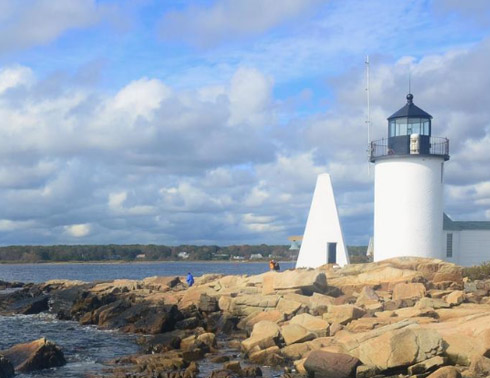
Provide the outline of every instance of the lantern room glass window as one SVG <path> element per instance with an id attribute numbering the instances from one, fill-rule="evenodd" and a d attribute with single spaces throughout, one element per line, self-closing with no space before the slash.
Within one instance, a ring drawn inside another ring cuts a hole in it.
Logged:
<path id="1" fill-rule="evenodd" d="M 389 137 L 392 137 L 406 135 L 417 134 L 431 136 L 431 124 L 430 119 L 424 118 L 397 118 L 389 121 Z"/>

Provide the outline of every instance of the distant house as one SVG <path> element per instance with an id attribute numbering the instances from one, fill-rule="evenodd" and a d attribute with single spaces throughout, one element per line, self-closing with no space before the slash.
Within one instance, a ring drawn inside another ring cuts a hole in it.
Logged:
<path id="1" fill-rule="evenodd" d="M 189 258 L 189 254 L 185 251 L 181 251 L 183 252 L 179 252 L 177 256 L 182 259 L 187 259 Z"/>
<path id="2" fill-rule="evenodd" d="M 443 259 L 464 266 L 468 266 L 477 265 L 490 260 L 490 221 L 454 221 L 446 214 L 444 214 L 443 223 L 443 229 L 445 249 Z"/>
<path id="3" fill-rule="evenodd" d="M 136 254 L 136 259 L 145 259 L 146 257 L 146 255 L 144 254 L 138 254 L 137 256 Z"/>
<path id="4" fill-rule="evenodd" d="M 263 259 L 263 255 L 259 253 L 255 254 L 251 254 L 250 259 Z"/>
<path id="5" fill-rule="evenodd" d="M 235 260 L 245 260 L 245 257 L 241 256 L 232 256 L 232 259 Z"/>
<path id="6" fill-rule="evenodd" d="M 228 260 L 230 258 L 229 254 L 222 254 L 214 253 L 216 254 L 212 254 L 214 255 L 212 256 L 214 260 Z"/>

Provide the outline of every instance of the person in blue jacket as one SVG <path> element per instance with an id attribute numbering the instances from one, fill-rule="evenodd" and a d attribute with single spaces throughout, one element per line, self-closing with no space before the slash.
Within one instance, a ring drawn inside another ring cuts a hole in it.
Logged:
<path id="1" fill-rule="evenodd" d="M 187 275 L 186 281 L 190 288 L 194 283 L 194 279 L 193 275 L 189 272 Z"/>

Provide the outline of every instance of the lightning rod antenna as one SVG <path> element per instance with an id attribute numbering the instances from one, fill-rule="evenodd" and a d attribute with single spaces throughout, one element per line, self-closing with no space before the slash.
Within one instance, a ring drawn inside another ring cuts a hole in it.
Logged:
<path id="1" fill-rule="evenodd" d="M 368 149 L 367 154 L 368 152 L 368 158 L 370 157 L 371 149 L 372 148 L 369 148 L 371 141 L 371 130 L 370 107 L 370 74 L 369 57 L 367 54 L 365 62 L 366 72 L 366 89 L 365 87 L 366 95 L 367 109 L 366 120 L 365 122 L 367 126 Z M 368 162 L 368 173 L 370 173 L 370 168 L 369 159 Z"/>
<path id="2" fill-rule="evenodd" d="M 411 91 L 411 71 L 409 67 L 408 80 L 409 89 L 408 87 L 409 90 L 408 91 L 409 94 L 413 93 Z"/>

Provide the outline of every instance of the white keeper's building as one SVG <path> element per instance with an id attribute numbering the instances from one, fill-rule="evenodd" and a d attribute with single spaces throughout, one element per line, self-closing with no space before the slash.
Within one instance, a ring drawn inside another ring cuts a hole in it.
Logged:
<path id="1" fill-rule="evenodd" d="M 459 265 L 466 266 L 478 265 L 486 261 L 490 262 L 490 221 L 454 221 L 444 213 L 443 228 L 443 243 L 444 241 L 443 259 Z"/>

